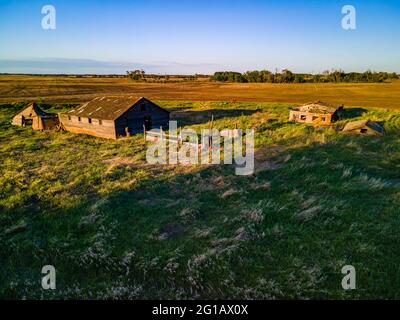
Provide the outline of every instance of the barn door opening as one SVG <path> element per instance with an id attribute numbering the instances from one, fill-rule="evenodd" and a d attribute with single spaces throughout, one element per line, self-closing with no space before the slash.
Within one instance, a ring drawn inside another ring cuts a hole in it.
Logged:
<path id="1" fill-rule="evenodd" d="M 26 117 L 22 116 L 22 122 L 23 126 L 32 126 L 33 122 L 33 118 L 31 117 Z"/>
<path id="2" fill-rule="evenodd" d="M 146 130 L 146 131 L 150 131 L 152 128 L 152 121 L 151 116 L 145 116 L 144 119 L 144 126 Z"/>

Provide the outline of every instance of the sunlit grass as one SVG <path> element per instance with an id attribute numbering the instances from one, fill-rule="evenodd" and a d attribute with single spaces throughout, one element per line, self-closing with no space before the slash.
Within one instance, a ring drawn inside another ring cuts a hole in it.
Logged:
<path id="1" fill-rule="evenodd" d="M 400 278 L 398 266 L 400 183 L 400 122 L 398 113 L 366 108 L 363 112 L 348 111 L 352 119 L 367 118 L 382 122 L 388 134 L 381 138 L 344 135 L 331 128 L 317 128 L 287 122 L 290 104 L 266 103 L 159 101 L 160 105 L 173 110 L 172 117 L 178 120 L 180 125 L 196 129 L 209 128 L 213 116 L 213 126 L 219 128 L 256 128 L 257 166 L 255 175 L 248 177 L 235 176 L 232 166 L 160 167 L 148 166 L 145 160 L 145 147 L 142 134 L 116 142 L 63 132 L 35 132 L 27 128 L 14 127 L 9 124 L 11 117 L 22 105 L 0 105 L 0 296 L 6 298 L 259 298 L 399 298 Z M 57 270 L 57 290 L 51 293 L 40 289 L 40 270 L 44 264 L 53 264 Z M 347 264 L 355 265 L 357 272 L 357 291 L 346 292 L 341 289 L 341 268 Z M 51 112 L 56 106 L 43 106 Z M 57 110 L 67 109 L 71 106 L 61 106 Z"/>

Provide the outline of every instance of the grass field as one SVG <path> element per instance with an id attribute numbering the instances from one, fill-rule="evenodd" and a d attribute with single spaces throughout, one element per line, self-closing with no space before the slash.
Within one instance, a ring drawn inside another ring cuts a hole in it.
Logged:
<path id="1" fill-rule="evenodd" d="M 393 111 L 366 107 L 399 108 L 400 83 L 364 85 L 302 85 L 296 86 L 204 84 L 196 88 L 194 84 L 166 85 L 131 84 L 123 80 L 78 80 L 32 79 L 5 81 L 0 79 L 0 96 L 9 102 L 40 97 L 47 102 L 67 102 L 82 101 L 95 94 L 132 93 L 163 99 L 156 102 L 173 111 L 172 116 L 182 125 L 194 128 L 208 127 L 211 114 L 218 129 L 239 127 L 256 129 L 256 174 L 248 177 L 235 176 L 233 166 L 147 166 L 142 134 L 121 141 L 110 141 L 64 132 L 34 132 L 27 128 L 14 127 L 9 124 L 11 117 L 23 105 L 6 103 L 0 107 L 0 298 L 82 298 L 93 299 L 197 298 L 300 299 L 319 298 L 400 298 L 400 258 L 398 253 L 400 218 L 400 113 Z M 388 135 L 378 138 L 345 135 L 330 128 L 317 128 L 287 122 L 291 102 L 318 99 L 358 106 L 346 112 L 347 120 L 368 118 L 382 122 Z M 42 265 L 53 264 L 57 270 L 57 291 L 42 291 L 40 284 Z M 351 264 L 357 269 L 357 290 L 343 291 L 341 267 Z M 55 112 L 70 108 L 66 105 L 48 104 L 42 108 Z M 187 100 L 228 100 L 211 102 L 181 101 L 185 96 Z M 233 99 L 245 101 L 233 103 Z"/>
<path id="2" fill-rule="evenodd" d="M 227 84 L 207 82 L 168 83 L 164 84 L 150 83 L 136 83 L 126 78 L 74 78 L 62 77 L 14 76 L 0 75 L 0 101 L 4 103 L 37 100 L 45 102 L 84 102 L 100 95 L 125 95 L 145 96 L 152 99 L 169 100 L 216 101 L 241 101 L 264 102 L 303 103 L 318 100 L 350 106 L 386 108 L 392 110 L 400 110 L 400 80 L 391 83 L 353 84 L 243 84 L 231 83 Z"/>

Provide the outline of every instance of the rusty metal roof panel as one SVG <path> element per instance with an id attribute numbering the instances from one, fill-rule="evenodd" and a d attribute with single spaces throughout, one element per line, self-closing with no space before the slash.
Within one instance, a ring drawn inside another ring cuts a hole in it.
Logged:
<path id="1" fill-rule="evenodd" d="M 69 115 L 75 115 L 81 117 L 85 117 L 106 120 L 115 120 L 118 118 L 137 103 L 144 98 L 140 97 L 97 97 L 92 100 L 84 104 L 78 108 L 68 112 Z"/>

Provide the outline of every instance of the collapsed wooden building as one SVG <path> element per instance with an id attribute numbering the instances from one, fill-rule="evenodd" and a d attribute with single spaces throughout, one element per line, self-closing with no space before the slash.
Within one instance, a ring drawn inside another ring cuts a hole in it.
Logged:
<path id="1" fill-rule="evenodd" d="M 59 117 L 62 127 L 66 130 L 75 133 L 82 133 L 98 137 L 113 139 L 117 139 L 121 137 L 126 137 L 136 133 L 143 132 L 144 129 L 149 130 L 162 127 L 167 129 L 169 124 L 170 112 L 162 108 L 144 97 L 139 98 L 131 97 L 98 97 L 84 104 L 78 108 L 65 113 L 60 113 Z"/>
<path id="2" fill-rule="evenodd" d="M 341 106 L 335 106 L 319 101 L 311 103 L 308 103 L 304 105 L 292 108 L 289 117 L 289 121 L 304 123 L 319 125 L 329 125 L 333 122 L 339 120 L 345 107 Z"/>
<path id="3" fill-rule="evenodd" d="M 360 121 L 355 121 L 347 123 L 343 129 L 342 131 L 345 132 L 364 135 L 371 135 L 380 136 L 385 134 L 385 129 L 379 124 L 375 122 L 368 120 L 358 120 Z"/>
<path id="4" fill-rule="evenodd" d="M 26 107 L 12 118 L 12 124 L 18 126 L 31 126 L 33 130 L 43 130 L 55 128 L 59 123 L 57 114 L 51 114 L 46 112 L 39 108 L 36 103 L 32 102 Z"/>

